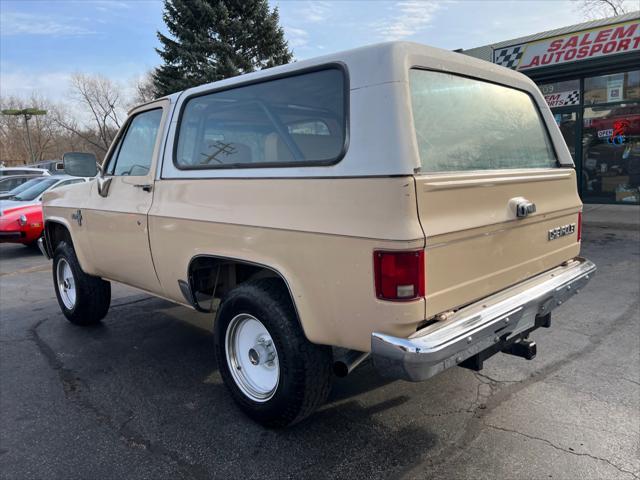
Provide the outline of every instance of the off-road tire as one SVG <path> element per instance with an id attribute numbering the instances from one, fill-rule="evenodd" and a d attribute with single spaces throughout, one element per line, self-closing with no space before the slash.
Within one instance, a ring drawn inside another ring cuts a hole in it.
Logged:
<path id="1" fill-rule="evenodd" d="M 278 279 L 269 278 L 246 282 L 231 291 L 223 300 L 218 311 L 214 327 L 215 352 L 219 370 L 223 380 L 236 403 L 250 418 L 267 427 L 285 427 L 301 421 L 310 415 L 325 402 L 330 392 L 332 375 L 332 352 L 330 347 L 314 344 L 308 341 L 303 332 L 287 289 Z M 226 354 L 226 333 L 232 319 L 242 313 L 249 314 L 257 319 L 265 326 L 272 338 L 277 351 L 280 371 L 279 382 L 275 392 L 271 398 L 264 402 L 254 401 L 241 391 L 230 372 Z"/>
<path id="2" fill-rule="evenodd" d="M 73 324 L 83 326 L 94 325 L 100 322 L 108 312 L 111 300 L 111 286 L 109 282 L 83 272 L 77 259 L 74 248 L 63 240 L 57 246 L 54 253 L 52 267 L 54 287 L 59 305 L 66 318 Z M 72 272 L 74 278 L 76 291 L 76 299 L 73 308 L 67 308 L 62 299 L 57 280 L 57 266 L 61 259 L 65 259 Z"/>

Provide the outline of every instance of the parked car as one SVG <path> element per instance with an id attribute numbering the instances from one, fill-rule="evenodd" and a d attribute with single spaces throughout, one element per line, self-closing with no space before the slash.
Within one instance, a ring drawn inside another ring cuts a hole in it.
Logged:
<path id="1" fill-rule="evenodd" d="M 10 198 L 16 195 L 49 177 L 47 176 L 36 176 L 31 178 L 25 182 L 9 191 L 8 192 L 0 193 L 0 200 Z M 13 175 L 8 177 L 4 177 L 1 179 L 10 179 L 15 177 Z"/>
<path id="2" fill-rule="evenodd" d="M 31 185 L 27 188 L 0 201 L 0 216 L 6 210 L 21 206 L 36 204 L 40 203 L 45 192 L 69 185 L 79 183 L 88 182 L 88 178 L 82 178 L 66 175 L 62 176 L 59 175 L 55 176 L 49 176 Z"/>
<path id="3" fill-rule="evenodd" d="M 0 177 L 0 195 L 8 192 L 23 184 L 29 180 L 40 177 L 41 176 L 35 175 L 10 175 L 12 176 Z"/>
<path id="4" fill-rule="evenodd" d="M 44 168 L 28 167 L 4 167 L 0 169 L 0 177 L 8 176 L 13 175 L 50 175 L 49 170 Z"/>
<path id="5" fill-rule="evenodd" d="M 42 204 L 33 204 L 35 205 L 21 206 L 6 210 L 0 218 L 0 243 L 19 243 L 31 247 L 35 247 L 37 241 L 41 236 L 43 231 Z"/>
<path id="6" fill-rule="evenodd" d="M 65 173 L 62 167 L 62 162 L 59 160 L 45 160 L 31 165 L 32 167 L 44 169 L 48 170 L 51 175 L 60 175 Z"/>
<path id="7" fill-rule="evenodd" d="M 221 377 L 237 404 L 252 418 L 268 426 L 290 425 L 307 417 L 328 397 L 333 371 L 344 376 L 370 355 L 380 373 L 398 379 L 421 381 L 456 365 L 478 370 L 493 353 L 504 352 L 531 360 L 537 351 L 530 332 L 551 325 L 550 312 L 587 284 L 596 266 L 580 256 L 582 208 L 572 159 L 552 115 L 535 83 L 522 74 L 466 56 L 411 43 L 387 43 L 276 67 L 189 89 L 135 108 L 112 144 L 96 182 L 47 193 L 44 198 L 45 237 L 41 248 L 52 260 L 54 287 L 61 310 L 69 321 L 80 326 L 99 323 L 110 309 L 111 281 L 121 282 L 214 316 L 215 352 Z M 72 154 L 64 158 L 66 172 L 87 176 L 97 173 L 94 156 Z"/>

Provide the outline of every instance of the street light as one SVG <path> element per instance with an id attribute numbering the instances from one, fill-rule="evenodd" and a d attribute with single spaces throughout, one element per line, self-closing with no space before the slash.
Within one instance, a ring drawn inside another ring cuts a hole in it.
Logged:
<path id="1" fill-rule="evenodd" d="M 35 159 L 33 151 L 28 123 L 32 116 L 39 115 L 46 115 L 48 111 L 33 108 L 20 109 L 22 110 L 14 109 L 8 109 L 0 111 L 3 115 L 18 116 L 23 116 L 26 130 L 27 134 L 29 150 L 31 159 L 31 163 L 35 163 Z"/>

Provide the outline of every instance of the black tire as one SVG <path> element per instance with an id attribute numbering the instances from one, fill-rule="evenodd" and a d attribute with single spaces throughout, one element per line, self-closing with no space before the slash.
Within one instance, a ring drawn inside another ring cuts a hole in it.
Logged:
<path id="1" fill-rule="evenodd" d="M 73 247 L 64 241 L 59 243 L 55 250 L 53 258 L 53 277 L 54 287 L 59 305 L 66 318 L 73 324 L 84 326 L 97 324 L 105 317 L 109 309 L 111 298 L 111 287 L 110 283 L 94 276 L 89 275 L 83 272 L 78 261 Z M 57 274 L 58 266 L 61 261 L 65 261 L 70 268 L 75 286 L 75 301 L 72 307 L 66 306 L 61 295 Z"/>
<path id="2" fill-rule="evenodd" d="M 277 279 L 263 279 L 244 283 L 230 292 L 220 305 L 214 327 L 215 352 L 220 373 L 234 400 L 249 417 L 267 427 L 285 427 L 301 421 L 310 415 L 325 402 L 330 392 L 332 373 L 332 352 L 330 347 L 313 344 L 307 340 L 302 330 L 286 287 Z M 276 348 L 279 366 L 279 380 L 273 396 L 266 401 L 258 402 L 246 395 L 239 387 L 231 373 L 226 354 L 226 334 L 232 319 L 240 314 L 248 314 L 258 319 L 268 331 Z"/>

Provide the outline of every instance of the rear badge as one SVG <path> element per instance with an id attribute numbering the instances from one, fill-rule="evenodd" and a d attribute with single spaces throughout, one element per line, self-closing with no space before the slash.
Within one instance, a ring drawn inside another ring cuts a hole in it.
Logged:
<path id="1" fill-rule="evenodd" d="M 576 224 L 572 223 L 551 229 L 548 232 L 548 240 L 550 241 L 562 237 L 569 235 L 574 234 L 576 230 Z"/>

